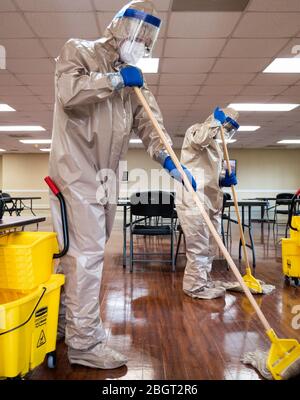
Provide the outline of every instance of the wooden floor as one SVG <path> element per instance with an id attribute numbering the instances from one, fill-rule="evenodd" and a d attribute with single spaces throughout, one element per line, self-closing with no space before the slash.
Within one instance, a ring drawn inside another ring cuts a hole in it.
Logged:
<path id="1" fill-rule="evenodd" d="M 74 379 L 78 380 L 95 379 L 163 380 L 167 379 L 178 380 L 207 380 L 217 379 L 221 380 L 262 379 L 255 370 L 241 363 L 240 358 L 244 352 L 253 351 L 258 348 L 269 350 L 269 343 L 250 305 L 243 294 L 226 294 L 226 298 L 207 301 L 193 299 L 185 295 L 181 289 L 185 260 L 184 256 L 179 256 L 176 273 L 171 273 L 169 264 L 136 264 L 132 274 L 122 268 L 122 235 L 119 229 L 114 231 L 107 247 L 101 297 L 101 313 L 107 332 L 107 344 L 117 350 L 127 355 L 129 359 L 127 366 L 116 370 L 104 371 L 69 365 L 66 352 L 67 348 L 63 342 L 57 345 L 58 363 L 56 370 L 50 370 L 44 365 L 37 368 L 31 375 L 31 379 Z M 267 243 L 261 243 L 260 229 L 256 228 L 255 239 L 258 262 L 256 276 L 276 286 L 276 291 L 268 296 L 255 296 L 272 326 L 280 336 L 300 339 L 300 330 L 292 329 L 292 320 L 295 316 L 292 312 L 293 307 L 300 303 L 300 288 L 285 286 L 281 270 L 280 245 L 276 248 L 272 239 Z M 232 274 L 227 271 L 223 261 L 217 261 L 214 266 L 213 277 L 219 279 L 232 280 Z M 147 248 L 153 251 L 162 247 L 168 249 L 167 242 L 153 240 L 147 243 Z M 237 240 L 233 244 L 232 253 L 235 260 L 237 252 Z M 144 246 L 144 239 L 139 239 L 140 251 Z"/>

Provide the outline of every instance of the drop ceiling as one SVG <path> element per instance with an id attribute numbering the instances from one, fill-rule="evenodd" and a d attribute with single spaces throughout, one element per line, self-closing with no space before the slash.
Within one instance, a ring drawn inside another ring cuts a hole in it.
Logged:
<path id="1" fill-rule="evenodd" d="M 247 102 L 285 102 L 300 103 L 300 74 L 262 74 L 263 70 L 277 57 L 292 57 L 292 47 L 300 44 L 300 0 L 295 0 L 203 1 L 200 12 L 195 1 L 154 0 L 164 24 L 153 56 L 160 57 L 159 74 L 146 74 L 146 79 L 161 108 L 167 130 L 173 138 L 175 147 L 180 147 L 185 130 L 194 123 L 203 121 L 212 111 L 216 105 L 225 106 L 230 103 Z M 0 125 L 41 125 L 46 128 L 45 132 L 30 134 L 32 138 L 46 139 L 51 137 L 54 95 L 53 77 L 56 57 L 64 43 L 71 37 L 80 37 L 86 39 L 95 39 L 101 36 L 106 26 L 116 11 L 124 5 L 127 1 L 111 0 L 0 0 L 0 45 L 5 46 L 7 53 L 7 70 L 0 70 L 0 103 L 5 103 L 15 108 L 17 112 L 0 112 Z M 269 148 L 281 139 L 299 139 L 300 108 L 287 113 L 241 113 L 240 123 L 244 125 L 260 125 L 261 129 L 252 133 L 243 132 L 238 134 L 236 143 L 229 145 L 233 148 Z M 39 148 L 19 143 L 17 137 L 0 132 L 0 148 L 17 149 L 21 152 L 39 152 Z M 210 11 L 210 3 L 214 3 L 214 11 Z"/>

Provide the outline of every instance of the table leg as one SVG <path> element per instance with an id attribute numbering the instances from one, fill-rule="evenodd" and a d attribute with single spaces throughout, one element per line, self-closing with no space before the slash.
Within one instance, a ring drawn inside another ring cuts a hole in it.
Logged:
<path id="1" fill-rule="evenodd" d="M 126 204 L 123 208 L 123 268 L 126 268 L 126 263 L 127 255 L 126 251 L 127 237 L 127 206 Z"/>
<path id="2" fill-rule="evenodd" d="M 244 218 L 244 205 L 241 206 L 242 210 L 242 227 L 244 233 L 245 216 Z M 240 238 L 239 245 L 239 260 L 241 260 L 242 256 L 241 258 L 241 253 L 242 243 Z"/>
<path id="3" fill-rule="evenodd" d="M 30 208 L 31 212 L 35 217 L 36 215 L 33 210 L 33 199 L 30 199 Z"/>
<path id="4" fill-rule="evenodd" d="M 255 269 L 256 265 L 255 249 L 254 244 L 253 238 L 252 236 L 252 232 L 251 215 L 251 206 L 248 206 L 248 224 L 249 234 L 251 246 L 253 261 L 253 269 Z"/>

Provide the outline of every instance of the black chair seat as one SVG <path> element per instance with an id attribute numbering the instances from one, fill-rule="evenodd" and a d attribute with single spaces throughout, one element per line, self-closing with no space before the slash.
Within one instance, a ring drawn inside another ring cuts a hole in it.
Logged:
<path id="1" fill-rule="evenodd" d="M 277 210 L 276 213 L 279 214 L 284 215 L 288 215 L 289 213 L 289 211 L 287 210 Z"/>
<path id="2" fill-rule="evenodd" d="M 132 232 L 133 234 L 138 235 L 150 235 L 154 236 L 163 235 L 169 235 L 171 234 L 171 230 L 170 226 L 154 226 L 138 225 L 134 225 Z"/>

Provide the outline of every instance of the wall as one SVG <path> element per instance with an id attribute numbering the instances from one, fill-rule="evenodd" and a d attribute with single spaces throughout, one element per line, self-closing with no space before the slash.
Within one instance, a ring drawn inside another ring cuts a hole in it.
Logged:
<path id="1" fill-rule="evenodd" d="M 276 150 L 252 149 L 246 150 L 242 149 L 232 150 L 229 149 L 231 158 L 237 160 L 237 175 L 239 180 L 238 193 L 240 199 L 251 197 L 272 196 L 281 191 L 293 191 L 300 187 L 300 149 L 294 150 Z M 41 196 L 42 200 L 38 200 L 34 203 L 41 209 L 48 207 L 48 191 L 44 183 L 43 179 L 48 173 L 48 154 L 5 154 L 0 157 L 0 183 L 2 175 L 2 187 L 4 191 L 8 191 L 12 194 L 19 195 L 32 195 Z M 127 155 L 127 167 L 130 172 L 136 168 L 142 168 L 147 171 L 146 178 L 141 180 L 138 185 L 132 181 L 127 184 L 122 184 L 121 196 L 125 196 L 132 187 L 136 190 L 146 190 L 148 187 L 154 189 L 162 188 L 165 189 L 173 189 L 168 186 L 169 181 L 167 173 L 161 171 L 161 177 L 158 179 L 152 179 L 151 184 L 149 178 L 151 169 L 156 169 L 160 166 L 154 162 L 150 158 L 143 149 L 130 149 Z M 181 151 L 176 151 L 178 156 Z"/>

